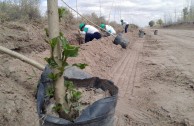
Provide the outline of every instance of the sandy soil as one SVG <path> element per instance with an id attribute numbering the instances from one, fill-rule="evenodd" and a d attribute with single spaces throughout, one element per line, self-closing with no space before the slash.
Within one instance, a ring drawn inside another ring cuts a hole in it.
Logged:
<path id="1" fill-rule="evenodd" d="M 147 36 L 143 39 L 137 40 L 131 50 L 128 50 L 128 53 L 119 61 L 118 65 L 119 66 L 112 70 L 114 74 L 112 78 L 117 85 L 120 89 L 120 98 L 118 102 L 117 111 L 117 120 L 116 124 L 119 126 L 123 126 L 130 125 L 134 126 L 138 125 L 169 126 L 183 126 L 185 125 L 190 126 L 194 126 L 194 92 L 193 85 L 194 87 L 193 68 L 194 67 L 193 60 L 193 53 L 192 53 L 194 46 L 193 42 L 194 38 L 192 36 L 194 33 L 193 31 L 181 30 L 159 30 L 159 35 L 154 37 L 153 32 L 147 31 Z"/>
<path id="2" fill-rule="evenodd" d="M 172 25 L 164 26 L 164 28 L 169 29 L 175 29 L 188 30 L 194 30 L 194 22 L 187 22 L 189 23 L 184 22 L 186 23 L 181 23 Z"/>
<path id="3" fill-rule="evenodd" d="M 131 40 L 130 46 L 126 49 L 123 49 L 119 46 L 112 44 L 113 37 L 104 38 L 99 41 L 94 41 L 80 46 L 80 54 L 77 58 L 68 60 L 72 63 L 79 62 L 90 64 L 85 70 L 85 71 L 95 76 L 112 80 L 119 88 L 119 98 L 115 118 L 115 126 L 152 126 L 194 126 L 194 79 L 192 75 L 194 74 L 194 63 L 193 59 L 194 55 L 192 52 L 194 48 L 193 39 L 194 31 L 180 30 L 159 30 L 159 36 L 154 36 L 152 31 L 148 30 L 145 38 L 137 38 L 137 32 L 130 32 L 124 36 Z M 38 126 L 38 120 L 36 110 L 36 102 L 34 97 L 38 80 L 40 76 L 41 72 L 35 68 L 20 61 L 0 53 L 0 112 L 0 126 L 27 126 Z M 31 51 L 30 53 L 22 52 L 25 55 L 43 64 L 46 64 L 43 58 L 49 55 L 49 51 L 46 49 L 42 51 Z M 0 45 L 4 45 L 1 40 Z"/>

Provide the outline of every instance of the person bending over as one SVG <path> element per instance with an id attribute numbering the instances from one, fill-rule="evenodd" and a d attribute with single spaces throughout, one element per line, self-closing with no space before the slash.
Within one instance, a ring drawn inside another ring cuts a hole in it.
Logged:
<path id="1" fill-rule="evenodd" d="M 116 35 L 116 31 L 115 30 L 112 26 L 103 24 L 100 24 L 100 26 L 101 28 L 106 30 L 107 33 L 109 33 L 108 36 L 111 34 L 114 35 Z"/>
<path id="2" fill-rule="evenodd" d="M 125 30 L 125 34 L 126 33 L 128 32 L 128 28 L 129 24 L 128 22 L 123 20 L 124 19 L 121 19 L 121 23 Z"/>
<path id="3" fill-rule="evenodd" d="M 100 39 L 101 37 L 101 35 L 98 29 L 97 30 L 94 26 L 88 25 L 84 24 L 86 23 L 81 23 L 79 26 L 81 33 L 81 34 L 85 34 L 85 43 L 86 43 L 93 40 L 95 38 L 96 39 Z"/>

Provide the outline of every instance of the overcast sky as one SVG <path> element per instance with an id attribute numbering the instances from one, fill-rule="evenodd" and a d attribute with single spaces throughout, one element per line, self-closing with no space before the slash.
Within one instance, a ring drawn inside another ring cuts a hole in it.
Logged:
<path id="1" fill-rule="evenodd" d="M 166 15 L 166 18 L 171 17 L 175 18 L 175 11 L 176 13 L 176 18 L 178 18 L 181 14 L 183 7 L 187 7 L 187 0 L 77 0 L 78 11 L 82 14 L 90 14 L 94 12 L 99 16 L 105 16 L 106 19 L 109 19 L 109 16 L 111 21 L 116 21 L 120 24 L 120 19 L 123 18 L 130 23 L 133 23 L 138 25 L 142 27 L 147 26 L 149 21 L 152 20 L 160 19 L 160 18 L 164 20 L 164 15 Z M 47 0 L 42 0 L 41 3 L 41 11 L 44 13 L 46 11 L 47 5 Z M 68 4 L 73 8 L 76 9 L 76 0 L 63 0 Z M 61 0 L 59 0 L 59 6 L 64 6 L 66 5 L 61 2 Z"/>

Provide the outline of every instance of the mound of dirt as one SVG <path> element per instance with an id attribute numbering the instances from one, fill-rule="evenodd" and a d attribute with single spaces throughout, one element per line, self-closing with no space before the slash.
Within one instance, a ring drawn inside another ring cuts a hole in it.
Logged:
<path id="1" fill-rule="evenodd" d="M 45 36 L 46 38 L 45 33 L 43 27 L 44 27 L 43 24 L 39 23 L 39 24 L 28 22 L 30 23 L 14 22 L 7 22 L 0 25 L 0 29 L 3 29 L 1 30 L 0 31 L 0 45 L 12 50 L 22 53 L 40 52 L 44 51 L 49 48 L 48 43 L 47 45 L 45 41 L 44 43 Z"/>
<path id="2" fill-rule="evenodd" d="M 181 23 L 169 25 L 164 26 L 164 28 L 174 29 L 178 29 L 189 30 L 193 30 L 194 28 L 194 22 L 189 22 L 187 23 Z"/>
<path id="3" fill-rule="evenodd" d="M 37 126 L 39 125 L 36 109 L 35 93 L 37 84 L 42 71 L 39 70 L 19 60 L 0 53 L 0 58 L 3 60 L 0 60 L 0 107 L 0 125 L 29 126 Z M 8 24 L 1 26 L 6 32 L 0 31 L 0 44 L 10 49 L 20 52 L 24 53 L 24 55 L 37 61 L 43 64 L 47 64 L 44 60 L 45 57 L 49 57 L 50 53 L 47 45 L 42 41 L 45 37 L 41 30 L 39 30 L 38 26 L 29 26 L 27 24 L 21 25 L 8 23 Z M 80 45 L 80 49 L 79 56 L 75 58 L 71 58 L 68 62 L 73 63 L 87 63 L 89 66 L 84 70 L 94 76 L 97 76 L 103 78 L 109 78 L 110 69 L 115 66 L 114 65 L 122 56 L 125 53 L 126 49 L 122 49 L 119 45 L 117 46 L 113 44 L 114 37 L 107 37 L 100 40 L 95 40 L 86 44 Z M 132 31 L 125 36 L 133 41 L 132 36 Z M 32 27 L 34 27 L 37 31 L 31 33 L 30 31 Z M 14 33 L 18 33 L 17 35 Z M 7 34 L 9 34 L 9 38 Z"/>

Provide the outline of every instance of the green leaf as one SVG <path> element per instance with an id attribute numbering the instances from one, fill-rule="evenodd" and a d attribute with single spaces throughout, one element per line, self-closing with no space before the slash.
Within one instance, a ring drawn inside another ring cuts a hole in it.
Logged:
<path id="1" fill-rule="evenodd" d="M 54 38 L 50 40 L 50 45 L 52 49 L 53 51 L 56 45 L 59 41 L 59 38 L 57 37 Z"/>
<path id="2" fill-rule="evenodd" d="M 75 66 L 81 69 L 83 69 L 87 66 L 89 65 L 85 64 L 79 63 L 77 64 L 73 64 L 73 66 Z"/>
<path id="3" fill-rule="evenodd" d="M 50 73 L 48 76 L 49 78 L 55 81 L 56 79 L 57 81 L 58 75 L 59 74 Z"/>
<path id="4" fill-rule="evenodd" d="M 70 65 L 66 62 L 63 62 L 63 67 L 66 68 L 64 67 L 68 66 Z M 64 69 L 63 68 L 63 70 L 64 70 Z"/>
<path id="5" fill-rule="evenodd" d="M 62 34 L 62 32 L 59 38 L 62 44 L 63 48 L 65 48 L 68 43 L 68 41 Z"/>
<path id="6" fill-rule="evenodd" d="M 54 87 L 53 86 L 49 86 L 46 90 L 46 96 L 51 97 L 55 96 L 54 95 Z"/>
<path id="7" fill-rule="evenodd" d="M 62 45 L 63 49 L 66 48 L 67 43 L 68 45 L 68 40 L 62 35 L 64 34 L 60 32 L 60 34 L 59 39 Z M 62 52 L 62 60 L 64 60 L 65 56 L 64 52 L 63 54 Z"/>
<path id="8" fill-rule="evenodd" d="M 76 57 L 78 54 L 79 47 L 68 44 L 66 44 L 66 47 L 65 45 L 63 53 L 65 57 Z"/>
<path id="9" fill-rule="evenodd" d="M 62 8 L 58 8 L 59 19 L 61 19 L 64 15 L 66 11 L 65 8 L 61 7 Z"/>
<path id="10" fill-rule="evenodd" d="M 59 32 L 59 36 L 62 37 L 64 37 L 62 32 Z"/>
<path id="11" fill-rule="evenodd" d="M 54 111 L 56 112 L 60 112 L 62 108 L 62 105 L 58 103 L 59 104 L 56 104 L 53 108 Z"/>
<path id="12" fill-rule="evenodd" d="M 66 91 L 66 94 L 64 98 L 66 103 L 68 104 L 69 102 L 68 93 Z"/>
<path id="13" fill-rule="evenodd" d="M 78 101 L 81 97 L 81 92 L 79 91 L 73 91 L 72 94 L 72 99 L 70 99 L 74 102 L 78 102 Z"/>
<path id="14" fill-rule="evenodd" d="M 64 111 L 67 115 L 68 113 L 71 111 L 65 108 Z"/>
<path id="15" fill-rule="evenodd" d="M 46 57 L 45 59 L 49 65 L 50 66 L 54 68 L 56 68 L 58 65 L 54 59 L 55 58 L 48 58 Z"/>
<path id="16" fill-rule="evenodd" d="M 65 80 L 65 84 L 64 82 L 66 88 L 67 88 L 68 91 L 73 91 L 71 90 L 75 89 L 75 87 L 72 81 L 69 81 Z"/>

